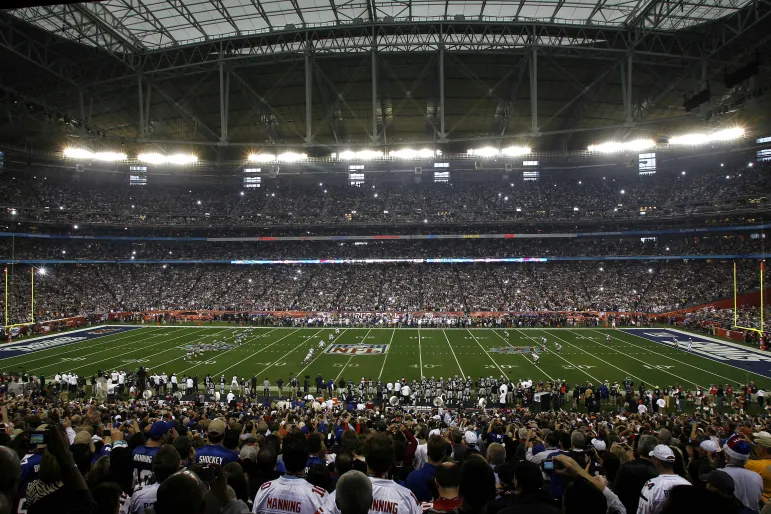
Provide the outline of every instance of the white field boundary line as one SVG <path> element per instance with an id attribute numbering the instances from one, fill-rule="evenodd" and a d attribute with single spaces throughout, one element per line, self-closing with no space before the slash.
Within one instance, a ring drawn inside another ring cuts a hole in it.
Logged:
<path id="1" fill-rule="evenodd" d="M 634 347 L 670 360 L 697 370 L 731 382 L 741 382 L 733 378 L 726 377 L 680 360 L 637 345 L 631 342 L 617 337 L 611 336 L 612 338 L 621 341 Z M 689 355 L 693 355 L 704 359 L 730 367 L 743 373 L 757 376 L 766 380 L 771 378 L 749 370 L 736 366 L 732 364 L 705 356 L 700 353 L 684 351 Z M 666 348 L 670 346 L 666 343 L 661 343 L 646 338 L 633 333 L 628 334 L 652 344 L 659 345 L 664 344 Z M 724 342 L 710 338 L 699 338 L 706 339 L 710 342 L 721 344 L 725 344 Z M 736 349 L 743 350 L 751 350 L 742 346 L 735 346 Z M 694 334 L 679 332 L 694 338 Z M 672 330 L 670 329 L 648 329 L 649 331 L 658 330 Z M 763 355 L 759 350 L 757 353 Z M 769 358 L 767 354 L 763 357 Z"/>
<path id="2" fill-rule="evenodd" d="M 337 375 L 334 380 L 334 384 L 337 384 L 338 380 L 344 371 L 355 355 L 353 353 Z M 366 341 L 366 340 L 372 329 L 369 329 L 363 337 L 362 339 Z"/>
<path id="3" fill-rule="evenodd" d="M 564 343 L 580 350 L 598 361 L 602 362 L 626 374 L 626 375 L 634 378 L 641 382 L 647 382 L 639 377 L 615 365 L 608 362 L 585 350 L 565 340 L 558 336 L 552 336 L 558 339 Z M 552 335 L 548 332 L 544 328 L 543 331 L 547 336 Z M 599 383 L 604 383 L 597 379 Z M 607 382 L 611 382 L 608 379 Z"/>
<path id="4" fill-rule="evenodd" d="M 257 340 L 261 337 L 264 337 L 274 331 L 270 329 L 268 332 L 252 335 L 246 343 L 239 346 L 235 346 L 227 350 L 216 355 L 217 358 L 229 352 L 238 348 L 242 348 L 249 345 Z M 185 373 L 190 370 L 202 366 L 207 365 L 203 363 L 197 363 L 183 370 L 179 373 Z"/>
<path id="5" fill-rule="evenodd" d="M 491 356 L 478 340 L 476 336 L 473 335 L 469 329 L 465 330 L 467 331 L 478 345 L 488 357 L 494 365 L 498 368 L 501 373 L 502 374 L 500 375 L 505 377 L 507 375 L 494 359 Z"/>
<path id="6" fill-rule="evenodd" d="M 419 355 L 420 375 L 421 381 L 423 380 L 424 376 L 423 372 L 422 353 L 422 352 L 420 328 L 418 325 L 418 337 Z"/>
<path id="7" fill-rule="evenodd" d="M 62 337 L 70 334 L 74 334 L 85 331 L 94 330 L 102 328 L 107 328 L 115 326 L 124 327 L 147 328 L 161 328 L 159 327 L 149 327 L 133 325 L 125 325 L 104 324 L 100 325 L 93 325 L 89 327 L 82 328 L 38 335 L 26 338 L 22 340 L 7 342 L 8 340 L 0 341 L 0 347 L 12 347 L 18 345 L 23 345 L 43 339 Z M 108 337 L 107 333 L 104 337 Z"/>
<path id="8" fill-rule="evenodd" d="M 144 346 L 119 354 L 111 356 L 107 358 L 95 361 L 91 361 L 84 365 L 75 367 L 66 367 L 71 371 L 80 369 L 99 363 L 111 360 L 121 356 L 142 351 L 148 348 L 167 343 L 171 341 L 189 336 L 187 333 L 154 344 L 149 346 Z M 61 362 L 57 363 L 53 363 L 45 366 L 39 369 L 44 369 L 53 366 L 60 366 L 64 367 Z M 166 352 L 179 349 L 176 346 L 159 352 L 154 355 L 159 355 Z M 192 340 L 191 343 L 211 336 L 211 333 Z"/>
<path id="9" fill-rule="evenodd" d="M 327 346 L 321 351 L 302 369 L 296 374 L 299 376 L 309 367 L 320 357 L 326 353 L 333 344 L 337 344 L 337 340 L 345 334 L 349 329 L 344 329 L 337 338 L 333 339 L 331 343 L 327 344 Z"/>
<path id="10" fill-rule="evenodd" d="M 443 331 L 443 334 L 452 353 L 455 359 L 459 369 L 462 377 L 465 377 L 465 375 L 457 357 L 446 333 L 446 331 Z"/>
<path id="11" fill-rule="evenodd" d="M 696 386 L 703 388 L 703 386 L 694 381 L 689 380 L 665 369 L 654 368 L 655 371 L 659 371 L 672 376 L 680 380 L 683 385 L 691 383 Z M 643 382 L 647 382 L 630 373 L 625 371 L 618 367 L 603 360 L 591 353 L 570 343 L 566 343 L 577 348 L 598 360 L 627 373 L 628 376 L 636 378 Z M 592 343 L 620 353 L 618 348 L 615 348 L 593 340 L 590 340 Z M 622 354 L 627 357 L 644 364 L 648 365 L 649 363 L 641 359 L 631 356 L 633 355 Z M 654 385 L 649 381 L 647 381 L 648 385 Z M 617 339 L 612 336 L 610 337 L 613 339 Z M 553 336 L 559 338 L 558 336 Z"/>
<path id="12" fill-rule="evenodd" d="M 525 354 L 519 354 L 530 364 L 532 365 L 547 377 L 549 380 L 554 381 L 554 379 L 540 367 L 532 362 L 532 360 L 528 359 Z M 516 348 L 515 346 L 511 344 L 508 340 L 498 333 L 498 329 L 491 329 L 489 330 L 502 339 L 509 347 Z"/>
<path id="13" fill-rule="evenodd" d="M 388 348 L 385 354 L 385 357 L 382 364 L 381 369 L 378 376 L 378 380 L 380 380 L 382 376 L 387 359 L 389 354 L 391 350 L 393 340 L 396 330 L 395 328 L 394 328 L 391 335 L 388 346 Z"/>
<path id="14" fill-rule="evenodd" d="M 215 378 L 217 374 L 222 375 L 227 371 L 249 359 L 253 358 L 254 356 L 271 347 L 283 340 L 291 336 L 296 333 L 299 329 L 291 332 L 269 344 L 263 347 L 252 353 L 245 358 L 222 370 L 214 374 Z M 305 342 L 306 341 L 302 341 L 301 344 Z"/>
<path id="15" fill-rule="evenodd" d="M 27 364 L 60 356 L 70 353 L 74 350 L 87 349 L 92 349 L 98 345 L 122 340 L 128 337 L 133 331 L 124 332 L 125 336 L 108 340 L 102 339 L 111 336 L 107 333 L 102 337 L 97 337 L 91 340 L 66 344 L 57 347 L 49 348 L 44 348 L 13 357 L 10 357 L 0 360 L 0 367 L 7 365 L 21 367 Z M 53 351 L 62 349 L 70 347 L 64 351 L 39 357 L 19 363 L 11 361 L 14 359 L 23 358 L 46 350 Z M 123 344 L 83 355 L 83 357 L 120 348 L 136 342 L 132 341 L 129 343 Z M 147 337 L 144 341 L 160 337 L 162 333 L 157 333 Z"/>

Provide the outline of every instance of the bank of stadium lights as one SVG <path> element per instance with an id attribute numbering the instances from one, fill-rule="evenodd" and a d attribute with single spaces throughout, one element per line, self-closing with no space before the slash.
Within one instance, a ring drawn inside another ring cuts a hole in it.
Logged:
<path id="1" fill-rule="evenodd" d="M 507 157 L 517 157 L 530 154 L 533 150 L 529 147 L 519 146 L 512 146 L 501 149 L 493 147 L 485 147 L 467 150 L 467 155 L 483 158 L 490 158 L 502 156 Z"/>
<path id="2" fill-rule="evenodd" d="M 264 153 L 258 154 L 251 154 L 247 157 L 247 161 L 251 162 L 262 163 L 282 162 L 287 163 L 299 162 L 308 158 L 307 154 L 291 152 L 286 152 L 276 155 Z"/>
<path id="3" fill-rule="evenodd" d="M 89 150 L 81 148 L 64 148 L 63 153 L 64 157 L 79 160 L 93 160 L 105 162 L 115 162 L 127 160 L 127 154 L 120 152 L 107 151 L 93 152 Z"/>
<path id="4" fill-rule="evenodd" d="M 196 163 L 199 160 L 197 156 L 190 154 L 180 154 L 182 153 L 168 155 L 157 153 L 142 153 L 137 156 L 137 160 L 146 164 L 159 165 L 165 164 L 180 165 L 187 165 Z"/>
<path id="5" fill-rule="evenodd" d="M 46 275 L 47 273 L 47 272 L 46 268 L 42 268 L 42 267 L 37 269 L 37 274 L 40 275 Z"/>
<path id="6" fill-rule="evenodd" d="M 669 145 L 695 146 L 715 142 L 724 142 L 740 138 L 745 135 L 745 130 L 740 127 L 735 127 L 708 133 L 693 133 L 680 136 L 676 136 L 669 139 Z"/>
<path id="7" fill-rule="evenodd" d="M 624 142 L 607 142 L 595 145 L 591 145 L 586 149 L 590 152 L 601 153 L 616 153 L 626 151 L 640 151 L 655 147 L 656 145 L 655 141 L 648 139 L 638 139 Z"/>
<path id="8" fill-rule="evenodd" d="M 373 160 L 378 159 L 383 157 L 383 152 L 379 151 L 365 149 L 365 150 L 356 151 L 348 150 L 343 151 L 338 154 L 338 159 L 346 161 L 350 161 L 354 160 L 361 161 Z"/>
<path id="9" fill-rule="evenodd" d="M 413 149 L 405 148 L 403 149 L 394 150 L 389 152 L 389 156 L 400 159 L 407 160 L 422 158 L 433 158 L 438 155 L 441 155 L 441 152 L 426 148 L 417 150 Z"/>

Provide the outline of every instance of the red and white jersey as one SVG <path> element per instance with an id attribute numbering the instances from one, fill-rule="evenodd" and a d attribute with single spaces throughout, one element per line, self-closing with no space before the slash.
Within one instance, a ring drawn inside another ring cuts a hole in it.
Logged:
<path id="1" fill-rule="evenodd" d="M 252 512 L 256 514 L 316 514 L 329 496 L 325 489 L 312 485 L 301 478 L 289 476 L 283 476 L 276 480 L 267 482 L 261 486 L 255 497 Z"/>
<path id="2" fill-rule="evenodd" d="M 422 514 L 421 504 L 410 490 L 398 484 L 392 480 L 370 477 L 373 489 L 372 495 L 373 501 L 368 514 Z M 336 492 L 333 492 L 328 498 L 323 509 L 330 514 L 341 514 L 335 503 Z"/>

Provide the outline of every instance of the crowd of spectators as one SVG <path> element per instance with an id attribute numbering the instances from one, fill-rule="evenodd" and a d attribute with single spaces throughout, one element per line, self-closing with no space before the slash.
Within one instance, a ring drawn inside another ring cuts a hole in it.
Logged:
<path id="1" fill-rule="evenodd" d="M 389 407 L 342 402 L 322 409 L 300 400 L 282 403 L 181 403 L 174 401 L 91 401 L 38 391 L 5 399 L 0 407 L 0 511 L 37 513 L 88 514 L 142 513 L 167 514 L 247 514 L 332 512 L 336 514 L 419 513 L 488 514 L 669 514 L 687 512 L 710 514 L 766 514 L 771 511 L 771 419 L 752 403 L 761 391 L 752 384 L 737 390 L 735 396 L 747 399 L 747 408 L 728 413 L 709 408 L 683 413 L 661 407 L 656 413 L 635 400 L 635 383 L 625 384 L 633 399 L 614 409 L 598 403 L 588 416 L 582 409 L 536 411 L 516 406 L 468 410 Z M 588 383 L 575 389 L 589 400 L 606 386 Z"/>
<path id="2" fill-rule="evenodd" d="M 0 238 L 0 259 L 102 260 L 195 260 L 353 258 L 363 259 L 374 258 L 495 257 L 576 257 L 698 255 L 755 255 L 765 253 L 765 239 L 753 234 L 730 235 L 649 237 L 557 238 L 538 239 L 534 238 L 486 239 L 329 241 L 309 241 L 199 242 L 110 241 L 21 238 Z"/>
<path id="3" fill-rule="evenodd" d="M 4 173 L 0 182 L 0 199 L 3 220 L 92 225 L 134 226 L 273 226 L 321 223 L 351 225 L 362 223 L 397 224 L 406 223 L 487 222 L 526 220 L 570 220 L 669 217 L 698 213 L 721 213 L 762 210 L 771 186 L 766 164 L 759 163 L 750 168 L 704 170 L 686 173 L 670 172 L 649 176 L 625 175 L 608 176 L 567 174 L 543 175 L 540 181 L 441 183 L 437 184 L 367 183 L 357 187 L 342 183 L 322 183 L 285 179 L 267 182 L 260 188 L 246 188 L 224 184 L 187 186 L 151 184 L 144 187 L 129 187 L 123 184 L 84 180 L 74 182 L 41 175 Z"/>
<path id="4" fill-rule="evenodd" d="M 583 261 L 511 264 L 440 264 L 252 266 L 184 264 L 174 265 L 51 265 L 37 268 L 35 283 L 35 314 L 38 321 L 76 315 L 129 311 L 206 309 L 244 311 L 281 311 L 288 310 L 345 312 L 472 311 L 610 311 L 662 313 L 731 296 L 733 292 L 733 265 L 726 261 L 691 260 L 687 261 Z M 9 267 L 9 321 L 17 323 L 31 320 L 30 268 L 23 265 Z M 738 267 L 738 286 L 740 291 L 750 291 L 759 287 L 757 263 L 743 260 Z"/>

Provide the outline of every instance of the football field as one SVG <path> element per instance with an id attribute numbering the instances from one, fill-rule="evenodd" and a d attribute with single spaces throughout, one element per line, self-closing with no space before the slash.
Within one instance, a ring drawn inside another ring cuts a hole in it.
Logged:
<path id="1" fill-rule="evenodd" d="M 199 377 L 199 383 L 207 373 L 216 379 L 223 374 L 228 384 L 233 376 L 258 379 L 258 393 L 262 392 L 262 381 L 267 377 L 273 384 L 280 376 L 286 383 L 291 375 L 359 380 L 363 377 L 389 382 L 402 378 L 469 376 L 473 378 L 505 375 L 514 379 L 565 380 L 572 384 L 589 380 L 593 383 L 621 381 L 628 376 L 637 384 L 662 387 L 680 385 L 687 389 L 714 384 L 744 384 L 751 380 L 764 390 L 771 386 L 771 354 L 721 340 L 665 328 L 619 329 L 562 328 L 558 329 L 508 329 L 508 339 L 503 329 L 440 329 L 342 328 L 331 342 L 328 338 L 335 328 L 252 328 L 240 346 L 234 343 L 236 335 L 248 328 L 231 326 L 138 326 L 104 325 L 0 346 L 0 372 L 22 371 L 51 378 L 57 373 L 70 372 L 89 377 L 100 371 L 135 370 L 142 366 L 153 372 Z M 202 356 L 189 360 L 184 356 L 193 348 L 203 349 Z M 302 363 L 311 346 L 315 352 L 309 364 Z M 530 354 L 534 347 L 540 358 L 535 365 Z M 686 350 L 688 337 L 694 338 L 691 351 Z M 680 341 L 679 350 L 674 344 L 675 336 Z"/>

